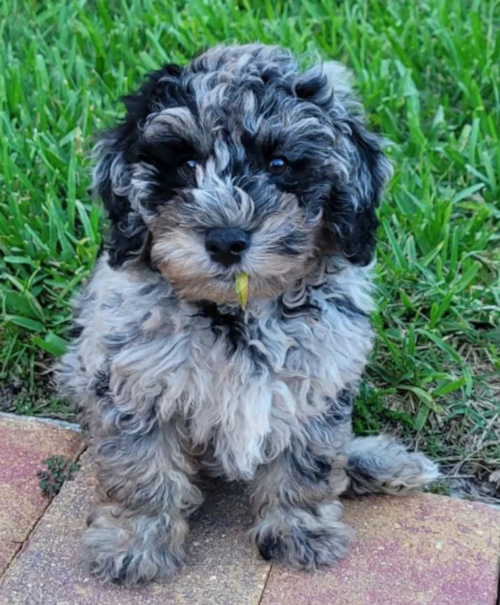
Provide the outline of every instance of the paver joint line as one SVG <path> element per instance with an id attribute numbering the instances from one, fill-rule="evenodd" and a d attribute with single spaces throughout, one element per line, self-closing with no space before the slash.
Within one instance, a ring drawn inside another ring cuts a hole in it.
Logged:
<path id="1" fill-rule="evenodd" d="M 258 605 L 261 605 L 263 601 L 265 591 L 272 571 L 274 567 L 274 563 L 273 565 L 272 562 L 267 572 L 266 576 L 262 590 L 259 600 Z"/>

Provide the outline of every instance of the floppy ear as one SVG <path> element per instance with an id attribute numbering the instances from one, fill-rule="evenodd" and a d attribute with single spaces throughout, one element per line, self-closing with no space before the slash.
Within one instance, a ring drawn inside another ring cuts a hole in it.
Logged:
<path id="1" fill-rule="evenodd" d="M 353 264 L 366 265 L 371 262 L 375 246 L 378 223 L 375 211 L 380 202 L 382 191 L 392 172 L 391 165 L 383 153 L 381 139 L 365 128 L 361 106 L 352 93 L 350 72 L 340 64 L 332 62 L 323 65 L 321 71 L 325 81 L 321 98 L 323 107 L 328 111 L 339 136 L 338 158 L 342 168 L 342 174 L 333 178 L 331 191 L 324 208 L 324 212 L 328 243 L 337 251 L 341 253 Z"/>
<path id="2" fill-rule="evenodd" d="M 354 118 L 348 121 L 350 132 L 347 136 L 351 139 L 350 151 L 347 165 L 348 179 L 335 181 L 325 206 L 325 217 L 328 229 L 332 235 L 335 247 L 353 264 L 366 265 L 371 262 L 376 242 L 376 232 L 378 225 L 376 210 L 380 202 L 383 189 L 391 174 L 391 167 L 382 150 L 378 137 L 368 132 L 361 122 Z"/>
<path id="3" fill-rule="evenodd" d="M 147 240 L 147 228 L 138 212 L 133 211 L 129 198 L 131 191 L 131 175 L 130 168 L 125 159 L 125 154 L 129 146 L 133 144 L 134 134 L 132 128 L 129 133 L 125 133 L 125 123 L 105 135 L 97 145 L 95 149 L 97 160 L 93 174 L 93 189 L 102 200 L 110 222 L 110 226 L 105 242 L 105 247 L 109 255 L 109 263 L 113 268 L 123 265 L 126 261 L 130 261 L 141 257 Z"/>
<path id="4" fill-rule="evenodd" d="M 132 196 L 132 165 L 135 159 L 135 148 L 140 135 L 140 127 L 149 115 L 160 108 L 169 107 L 169 88 L 176 83 L 181 72 L 181 68 L 175 65 L 166 65 L 161 69 L 148 75 L 147 79 L 137 92 L 123 99 L 127 111 L 125 119 L 116 127 L 103 135 L 95 148 L 96 164 L 93 173 L 93 189 L 102 200 L 110 222 L 110 227 L 105 246 L 109 254 L 109 264 L 113 267 L 118 267 L 126 263 L 147 259 L 149 233 L 138 208 L 134 207 Z"/>

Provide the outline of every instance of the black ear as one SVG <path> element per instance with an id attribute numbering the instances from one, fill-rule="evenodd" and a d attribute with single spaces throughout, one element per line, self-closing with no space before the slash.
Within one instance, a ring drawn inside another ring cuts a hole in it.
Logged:
<path id="1" fill-rule="evenodd" d="M 384 155 L 378 137 L 368 132 L 360 120 L 355 117 L 346 122 L 350 133 L 345 135 L 350 141 L 347 145 L 348 150 L 346 166 L 349 178 L 335 181 L 325 207 L 325 217 L 327 228 L 332 235 L 335 247 L 353 264 L 366 265 L 371 262 L 376 242 L 376 232 L 378 225 L 376 210 L 380 202 L 382 191 L 391 174 L 391 165 Z"/>
<path id="2" fill-rule="evenodd" d="M 123 99 L 127 112 L 123 121 L 102 136 L 95 148 L 96 163 L 93 174 L 93 189 L 102 200 L 110 222 L 110 227 L 105 247 L 108 251 L 110 266 L 117 267 L 134 260 L 147 259 L 149 233 L 138 208 L 134 207 L 131 182 L 134 159 L 134 151 L 140 135 L 140 127 L 152 112 L 171 106 L 171 89 L 178 85 L 179 76 L 182 72 L 181 68 L 175 65 L 166 65 L 161 69 L 150 74 L 137 92 Z"/>
<path id="3" fill-rule="evenodd" d="M 326 232 L 326 249 L 342 253 L 352 264 L 369 265 L 374 252 L 376 231 L 378 223 L 375 211 L 379 204 L 383 188 L 391 174 L 391 165 L 384 155 L 380 139 L 365 128 L 361 106 L 353 94 L 351 84 L 352 76 L 348 69 L 336 62 L 328 62 L 305 73 L 298 85 L 298 95 L 302 89 L 307 91 L 308 99 L 320 106 L 328 113 L 335 129 L 338 146 L 335 150 L 336 158 L 340 169 L 338 174 L 332 177 L 332 187 L 329 195 L 325 202 L 324 213 Z"/>

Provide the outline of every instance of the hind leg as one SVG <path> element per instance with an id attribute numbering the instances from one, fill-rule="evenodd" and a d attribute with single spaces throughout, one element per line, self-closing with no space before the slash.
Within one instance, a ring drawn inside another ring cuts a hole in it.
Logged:
<path id="1" fill-rule="evenodd" d="M 437 479 L 439 475 L 438 466 L 421 453 L 415 452 L 409 452 L 398 442 L 393 438 L 381 435 L 376 437 L 362 437 L 353 439 L 347 446 L 348 463 L 346 469 L 350 482 L 349 488 L 344 495 L 353 497 L 367 494 L 384 493 L 395 495 L 405 495 L 426 485 Z"/>

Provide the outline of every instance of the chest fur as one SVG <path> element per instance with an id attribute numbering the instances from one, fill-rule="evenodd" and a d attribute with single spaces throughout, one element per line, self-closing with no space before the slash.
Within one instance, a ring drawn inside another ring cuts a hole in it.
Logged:
<path id="1" fill-rule="evenodd" d="M 363 280 L 345 280 L 329 289 L 311 292 L 311 302 L 316 311 L 295 309 L 293 313 L 287 313 L 277 304 L 247 312 L 246 317 L 216 316 L 199 306 L 180 304 L 162 284 L 154 283 L 140 288 L 128 281 L 116 283 L 117 275 L 108 275 L 106 285 L 114 300 L 118 291 L 123 293 L 119 301 L 112 303 L 97 275 L 93 308 L 83 320 L 89 323 L 94 340 L 80 350 L 90 374 L 100 370 L 104 362 L 109 371 L 110 387 L 115 404 L 125 412 L 146 414 L 153 409 L 165 422 L 174 417 L 183 419 L 190 439 L 197 445 L 215 448 L 214 454 L 229 476 L 248 476 L 265 458 L 285 448 L 310 417 L 321 412 L 328 398 L 333 399 L 344 389 L 353 387 L 359 380 L 370 349 L 372 337 L 366 309 L 370 299 L 363 295 Z"/>

